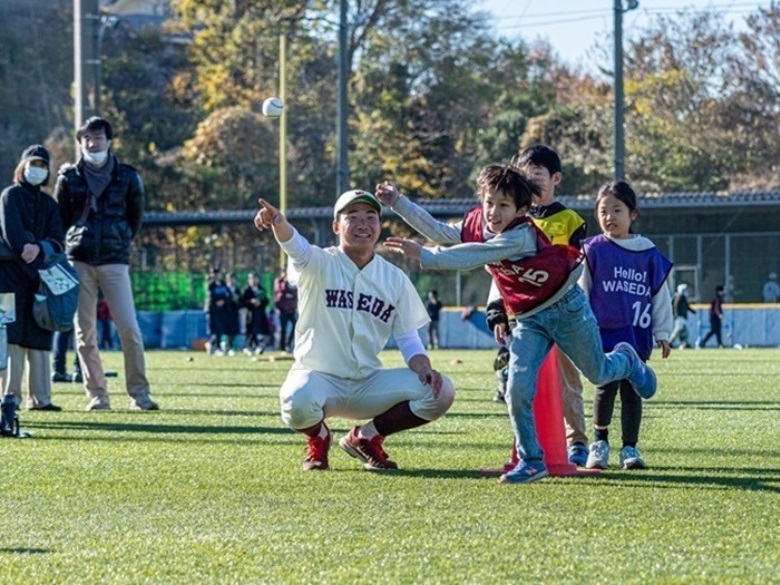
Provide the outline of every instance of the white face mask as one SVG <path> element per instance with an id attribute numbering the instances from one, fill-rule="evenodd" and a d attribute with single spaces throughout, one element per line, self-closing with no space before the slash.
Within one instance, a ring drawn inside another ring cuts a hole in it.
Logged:
<path id="1" fill-rule="evenodd" d="M 42 184 L 47 179 L 49 172 L 47 168 L 32 166 L 28 163 L 25 166 L 23 174 L 26 181 L 28 184 L 35 186 Z"/>
<path id="2" fill-rule="evenodd" d="M 103 164 L 106 160 L 108 155 L 108 149 L 93 153 L 83 151 L 83 158 L 89 163 L 95 165 L 99 165 Z"/>

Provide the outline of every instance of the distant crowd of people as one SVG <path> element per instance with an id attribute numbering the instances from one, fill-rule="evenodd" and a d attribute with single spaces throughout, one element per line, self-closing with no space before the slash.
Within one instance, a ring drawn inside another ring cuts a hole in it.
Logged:
<path id="1" fill-rule="evenodd" d="M 240 335 L 244 336 L 243 352 L 249 355 L 265 353 L 266 349 L 274 347 L 274 339 L 278 333 L 277 349 L 288 353 L 293 349 L 298 300 L 297 288 L 288 282 L 285 269 L 273 283 L 273 308 L 269 296 L 255 273 L 248 273 L 247 284 L 242 290 L 238 287 L 234 273 L 223 274 L 218 268 L 213 268 L 207 277 L 204 310 L 206 315 L 208 338 L 206 349 L 209 354 L 234 356 L 241 348 L 237 348 L 237 340 Z"/>

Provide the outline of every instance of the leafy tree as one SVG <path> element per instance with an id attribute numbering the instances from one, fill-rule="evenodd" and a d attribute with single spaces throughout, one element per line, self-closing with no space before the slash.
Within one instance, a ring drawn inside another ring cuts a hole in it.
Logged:
<path id="1" fill-rule="evenodd" d="M 25 147 L 34 143 L 44 143 L 54 128 L 68 128 L 72 102 L 70 91 L 73 78 L 73 59 L 71 53 L 61 49 L 71 45 L 73 13 L 58 4 L 47 10 L 29 9 L 14 13 L 5 12 L 0 24 L 0 122 L 0 176 L 7 183 Z M 53 169 L 65 160 L 55 158 Z"/>

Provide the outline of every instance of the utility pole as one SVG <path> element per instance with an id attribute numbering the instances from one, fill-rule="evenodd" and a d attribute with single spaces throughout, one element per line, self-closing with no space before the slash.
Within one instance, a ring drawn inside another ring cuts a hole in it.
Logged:
<path id="1" fill-rule="evenodd" d="M 94 115 L 99 115 L 100 107 L 100 80 L 101 72 L 100 45 L 101 19 L 97 0 L 74 0 L 74 92 L 75 96 L 74 113 L 75 128 L 79 128 L 85 120 Z"/>
<path id="2" fill-rule="evenodd" d="M 623 0 L 614 0 L 614 131 L 614 179 L 625 179 L 625 151 L 624 118 L 623 44 L 623 13 L 638 8 L 638 0 L 626 0 L 626 9 L 623 8 Z"/>
<path id="3" fill-rule="evenodd" d="M 337 161 L 337 196 L 349 189 L 348 144 L 348 126 L 347 122 L 349 114 L 348 108 L 347 87 L 349 61 L 347 39 L 348 23 L 347 25 L 348 0 L 340 0 L 339 43 L 339 65 L 337 127 L 338 152 Z"/>

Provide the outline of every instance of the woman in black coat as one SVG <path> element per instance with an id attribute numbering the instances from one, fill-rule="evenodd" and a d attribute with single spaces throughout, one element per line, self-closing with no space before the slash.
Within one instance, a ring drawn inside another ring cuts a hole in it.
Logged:
<path id="1" fill-rule="evenodd" d="M 20 403 L 25 360 L 29 363 L 27 407 L 32 410 L 61 410 L 51 402 L 50 359 L 53 333 L 38 326 L 33 317 L 33 301 L 40 282 L 38 269 L 43 267 L 43 260 L 47 255 L 62 252 L 64 235 L 58 205 L 52 197 L 40 189 L 49 182 L 49 154 L 42 145 L 32 145 L 25 150 L 13 176 L 14 183 L 0 193 L 0 242 L 9 252 L 10 260 L 0 262 L 0 293 L 13 293 L 15 304 L 15 322 L 8 324 L 8 369 L 4 372 L 2 388 L 4 395 L 12 392 Z"/>

